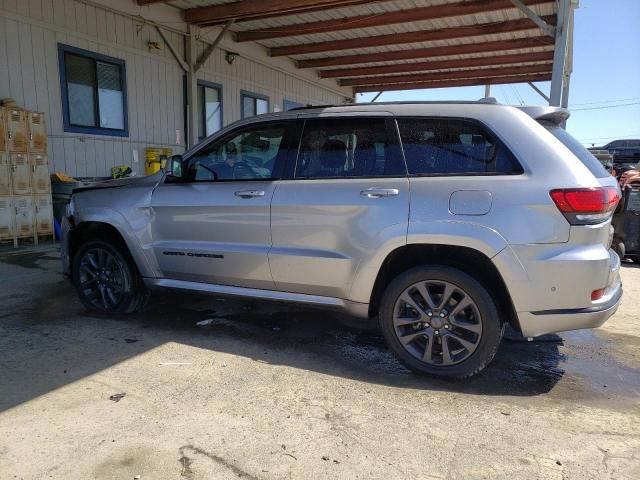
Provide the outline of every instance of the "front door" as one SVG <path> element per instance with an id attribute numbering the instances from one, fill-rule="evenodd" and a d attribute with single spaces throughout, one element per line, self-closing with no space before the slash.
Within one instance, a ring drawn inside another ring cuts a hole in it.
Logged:
<path id="1" fill-rule="evenodd" d="M 269 254 L 269 261 L 277 290 L 348 299 L 354 279 L 381 250 L 402 246 L 406 241 L 409 211 L 409 183 L 392 120 L 384 118 L 365 118 L 356 116 L 347 118 L 317 118 L 305 120 L 302 138 L 293 179 L 280 181 L 273 198 L 271 221 L 273 246 Z M 367 297 L 356 301 L 369 302 Z"/>
<path id="2" fill-rule="evenodd" d="M 270 220 L 270 204 L 275 188 L 274 180 L 282 164 L 286 160 L 288 123 L 279 122 L 254 124 L 240 128 L 216 140 L 185 160 L 185 177 L 182 182 L 161 184 L 154 192 L 152 200 L 153 219 L 152 223 L 153 249 L 163 276 L 172 279 L 246 287 L 270 289 L 274 286 L 267 259 L 268 251 L 271 245 Z"/>

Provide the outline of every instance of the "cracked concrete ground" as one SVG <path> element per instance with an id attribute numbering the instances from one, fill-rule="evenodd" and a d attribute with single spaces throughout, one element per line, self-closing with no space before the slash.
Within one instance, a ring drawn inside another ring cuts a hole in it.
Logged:
<path id="1" fill-rule="evenodd" d="M 550 336 L 539 342 L 504 341 L 494 362 L 478 376 L 464 382 L 447 382 L 413 376 L 394 360 L 375 331 L 344 325 L 331 313 L 194 296 L 156 295 L 146 313 L 113 319 L 90 315 L 82 309 L 70 284 L 61 278 L 55 246 L 24 252 L 0 251 L 0 479 L 134 479 L 276 479 L 368 478 L 640 479 L 640 269 L 629 263 L 624 266 L 625 297 L 619 312 L 601 329 Z M 109 399 L 112 395 L 125 393 L 118 402 Z M 205 327 L 196 323 L 212 319 Z"/>

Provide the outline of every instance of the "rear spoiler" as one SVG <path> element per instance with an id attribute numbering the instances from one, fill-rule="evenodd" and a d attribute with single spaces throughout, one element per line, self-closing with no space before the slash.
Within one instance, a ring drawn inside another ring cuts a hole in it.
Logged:
<path id="1" fill-rule="evenodd" d="M 556 126 L 558 126 L 565 122 L 570 117 L 570 112 L 566 109 L 560 107 L 540 106 L 520 106 L 519 109 L 530 116 L 537 121 Z"/>

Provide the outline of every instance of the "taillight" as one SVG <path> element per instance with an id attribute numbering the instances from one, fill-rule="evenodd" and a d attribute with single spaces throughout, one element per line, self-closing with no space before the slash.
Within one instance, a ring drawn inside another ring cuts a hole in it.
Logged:
<path id="1" fill-rule="evenodd" d="M 555 189 L 550 192 L 551 197 L 558 208 L 568 220 L 570 224 L 578 225 L 595 224 L 603 222 L 610 218 L 618 203 L 621 198 L 619 191 L 616 187 L 598 187 L 593 188 Z"/>

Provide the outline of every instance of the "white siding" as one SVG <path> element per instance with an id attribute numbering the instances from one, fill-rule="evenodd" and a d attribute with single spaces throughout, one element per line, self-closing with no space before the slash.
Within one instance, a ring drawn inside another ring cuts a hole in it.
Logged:
<path id="1" fill-rule="evenodd" d="M 46 113 L 49 142 L 49 159 L 51 171 L 59 171 L 76 176 L 107 176 L 114 165 L 128 165 L 139 174 L 144 174 L 144 148 L 148 146 L 170 146 L 178 153 L 184 149 L 183 72 L 153 26 L 114 12 L 73 0 L 0 0 L 0 98 L 13 98 L 21 107 Z M 126 67 L 129 138 L 63 132 L 63 123 L 58 61 L 58 43 L 70 45 L 124 60 Z M 198 74 L 197 78 L 223 84 L 223 116 L 225 125 L 240 118 L 240 89 L 269 96 L 271 108 L 282 109 L 283 99 L 312 104 L 343 103 L 345 96 L 338 93 L 339 89 L 330 90 L 296 76 L 292 65 L 290 74 L 266 65 L 269 61 L 262 48 L 255 45 L 255 57 L 265 57 L 262 63 L 240 57 L 230 66 L 224 59 L 224 51 L 217 49 Z M 168 37 L 181 52 L 184 47 L 184 37 L 178 33 L 167 32 Z M 159 42 L 161 50 L 148 51 L 148 41 Z M 133 149 L 139 152 L 139 163 L 133 164 Z M 176 143 L 176 131 L 179 131 L 181 145 Z M 206 45 L 200 42 L 199 51 L 203 51 Z"/>

